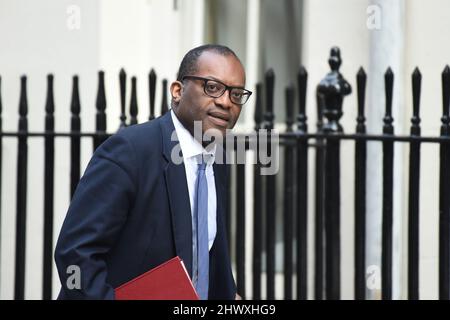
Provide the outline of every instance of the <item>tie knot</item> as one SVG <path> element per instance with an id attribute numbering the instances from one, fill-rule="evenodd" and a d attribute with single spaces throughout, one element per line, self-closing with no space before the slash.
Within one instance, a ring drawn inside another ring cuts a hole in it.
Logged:
<path id="1" fill-rule="evenodd" d="M 197 159 L 198 166 L 198 170 L 200 171 L 204 171 L 206 168 L 207 163 L 206 162 L 206 158 L 205 160 L 206 155 L 200 155 Z"/>

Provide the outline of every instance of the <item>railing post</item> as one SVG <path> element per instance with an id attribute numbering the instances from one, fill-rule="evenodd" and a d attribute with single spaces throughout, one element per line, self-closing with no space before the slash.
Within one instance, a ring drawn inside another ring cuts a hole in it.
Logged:
<path id="1" fill-rule="evenodd" d="M 47 96 L 45 109 L 46 113 L 45 120 L 45 169 L 45 177 L 44 188 L 45 192 L 44 196 L 45 200 L 44 205 L 44 237 L 43 260 L 43 300 L 52 300 L 52 278 L 53 256 L 53 220 L 54 210 L 53 206 L 54 194 L 54 146 L 55 140 L 54 135 L 54 112 L 53 81 L 53 75 L 49 74 L 47 78 Z"/>
<path id="2" fill-rule="evenodd" d="M 381 270 L 382 281 L 381 288 L 383 300 L 392 300 L 392 283 L 393 243 L 393 173 L 394 145 L 394 141 L 383 141 L 383 197 L 382 220 L 382 272 Z M 385 74 L 386 113 L 383 119 L 383 135 L 393 135 L 394 131 L 392 113 L 392 103 L 393 91 L 394 75 L 390 67 Z"/>
<path id="3" fill-rule="evenodd" d="M 415 141 L 410 143 L 409 178 L 409 199 L 408 240 L 408 300 L 418 300 L 420 296 L 419 293 L 419 250 L 420 228 L 419 208 L 420 192 L 420 158 L 421 146 L 420 141 Z M 410 132 L 412 136 L 420 137 L 421 133 L 419 110 L 420 106 L 421 82 L 422 76 L 417 66 L 412 75 L 413 107 L 413 116 L 411 119 L 411 127 Z"/>
<path id="4" fill-rule="evenodd" d="M 367 142 L 364 140 L 357 140 L 355 143 L 355 215 L 355 242 L 354 246 L 355 250 L 355 276 L 354 278 L 355 300 L 365 300 L 366 286 L 365 274 L 366 270 L 366 207 L 366 170 Z M 359 134 L 365 134 L 366 130 L 364 110 L 365 100 L 366 74 L 361 66 L 357 74 L 357 88 L 358 110 L 356 132 Z"/>
<path id="5" fill-rule="evenodd" d="M 130 125 L 134 125 L 138 123 L 137 117 L 138 113 L 137 93 L 137 81 L 135 76 L 133 76 L 131 80 L 132 82 L 131 88 L 130 107 Z"/>
<path id="6" fill-rule="evenodd" d="M 236 201 L 236 244 L 235 242 L 236 250 L 236 283 L 238 292 L 244 300 L 246 297 L 245 274 L 245 256 L 246 246 L 244 246 L 245 240 L 246 217 L 245 216 L 245 161 L 246 151 L 237 147 L 236 150 Z M 233 139 L 238 145 L 244 141 L 239 141 L 239 137 Z M 244 152 L 244 154 L 239 154 L 240 152 Z"/>
<path id="7" fill-rule="evenodd" d="M 94 152 L 102 142 L 106 140 L 106 135 L 105 137 L 107 125 L 105 109 L 106 109 L 106 98 L 105 91 L 104 76 L 104 72 L 100 71 L 98 74 L 99 80 L 98 85 L 98 89 L 96 103 L 97 114 L 96 115 L 96 134 L 97 134 L 94 138 Z"/>
<path id="8" fill-rule="evenodd" d="M 16 248 L 15 271 L 15 300 L 24 300 L 25 275 L 26 241 L 26 226 L 27 182 L 27 170 L 28 148 L 27 144 L 28 126 L 27 114 L 28 112 L 27 96 L 26 81 L 27 80 L 26 76 L 21 76 L 21 84 L 19 110 L 19 122 L 18 129 L 19 133 L 18 142 L 17 180 L 16 209 L 17 207 L 16 230 Z"/>
<path id="9" fill-rule="evenodd" d="M 297 244 L 297 299 L 303 300 L 307 299 L 307 234 L 308 228 L 307 229 L 308 219 L 307 221 L 308 196 L 308 140 L 300 138 L 297 142 L 297 215 L 297 226 L 296 230 Z M 305 68 L 301 67 L 297 75 L 298 87 L 298 93 L 299 111 L 297 117 L 297 130 L 302 135 L 307 134 L 306 98 L 307 77 L 307 73 Z"/>
<path id="10" fill-rule="evenodd" d="M 450 300 L 450 196 L 450 170 L 449 166 L 450 160 L 450 143 L 443 141 L 440 145 L 440 185 L 439 208 L 439 300 Z M 450 67 L 447 65 L 442 73 L 443 110 L 443 115 L 441 119 L 442 124 L 440 131 L 441 137 L 450 137 L 450 113 L 449 109 L 450 99 Z"/>
<path id="11" fill-rule="evenodd" d="M 156 84 L 156 80 L 157 78 L 155 70 L 152 68 L 148 76 L 149 94 L 149 120 L 153 120 L 155 117 L 155 102 Z"/>
<path id="12" fill-rule="evenodd" d="M 275 298 L 275 248 L 276 216 L 276 175 L 272 174 L 266 176 L 266 216 L 266 247 L 267 257 L 266 261 L 267 269 L 266 271 L 267 275 L 267 299 L 271 300 Z M 267 142 L 266 146 L 268 151 L 271 145 L 271 136 L 274 124 L 273 104 L 274 100 L 274 86 L 275 76 L 272 68 L 266 72 L 265 79 L 266 107 L 264 118 L 265 116 L 265 129 L 267 129 Z M 270 150 L 272 155 L 275 150 Z"/>
<path id="13" fill-rule="evenodd" d="M 293 227 L 294 193 L 294 178 L 295 166 L 294 168 L 295 145 L 290 143 L 292 141 L 288 141 L 284 151 L 285 155 L 284 170 L 284 220 L 283 226 L 284 240 L 284 300 L 292 300 L 293 253 Z M 285 90 L 286 112 L 286 132 L 293 132 L 294 114 L 294 88 L 292 84 Z"/>
<path id="14" fill-rule="evenodd" d="M 315 205 L 314 250 L 315 251 L 314 258 L 314 296 L 315 300 L 323 300 L 324 296 L 324 247 L 325 249 L 324 240 L 324 171 L 323 173 L 324 165 L 324 139 L 320 138 L 316 138 L 315 161 Z M 323 106 L 320 97 L 316 92 L 317 118 L 317 123 L 316 125 L 318 134 L 323 132 Z"/>
<path id="15" fill-rule="evenodd" d="M 119 129 L 126 127 L 126 115 L 125 111 L 126 99 L 126 73 L 123 67 L 120 71 L 119 76 L 120 96 L 121 111 L 120 120 L 120 124 Z"/>
<path id="16" fill-rule="evenodd" d="M 70 185 L 70 198 L 72 199 L 77 186 L 80 179 L 80 147 L 81 139 L 79 135 L 81 129 L 80 108 L 80 103 L 78 81 L 78 76 L 74 75 L 73 78 L 72 90 L 71 105 L 70 109 L 71 111 L 71 155 L 70 162 L 71 160 L 70 174 L 71 178 Z"/>
<path id="17" fill-rule="evenodd" d="M 168 106 L 167 89 L 167 81 L 168 80 L 164 79 L 162 81 L 162 96 L 161 111 L 161 115 L 163 115 L 167 112 L 169 108 Z"/>
<path id="18" fill-rule="evenodd" d="M 324 104 L 323 112 L 328 121 L 324 126 L 324 131 L 327 135 L 326 139 L 325 162 L 325 219 L 326 241 L 326 293 L 327 299 L 340 299 L 340 141 L 332 135 L 343 132 L 342 126 L 339 124 L 339 120 L 342 116 L 342 108 L 343 98 L 347 95 L 351 93 L 351 86 L 342 76 L 338 70 L 342 62 L 339 49 L 335 46 L 330 53 L 329 64 L 332 71 L 320 82 L 317 88 L 318 93 L 321 97 L 320 101 Z"/>
<path id="19" fill-rule="evenodd" d="M 255 120 L 256 142 L 255 144 L 257 147 L 255 151 L 255 156 L 257 160 L 254 166 L 254 178 L 253 187 L 254 193 L 253 210 L 254 208 L 253 216 L 253 262 L 253 300 L 261 300 L 261 275 L 262 235 L 262 231 L 263 225 L 262 221 L 263 217 L 262 195 L 263 191 L 261 173 L 261 165 L 258 158 L 259 144 L 259 137 L 262 121 L 262 86 L 260 82 L 256 86 L 256 96 L 254 120 Z"/>

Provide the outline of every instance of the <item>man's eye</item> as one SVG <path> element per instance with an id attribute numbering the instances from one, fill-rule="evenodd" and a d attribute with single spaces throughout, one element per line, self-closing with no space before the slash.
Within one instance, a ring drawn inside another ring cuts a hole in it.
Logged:
<path id="1" fill-rule="evenodd" d="M 243 92 L 237 91 L 233 91 L 232 94 L 235 98 L 241 98 L 243 96 Z"/>
<path id="2" fill-rule="evenodd" d="M 217 85 L 212 83 L 208 83 L 206 87 L 206 89 L 210 92 L 215 92 L 219 90 L 219 89 Z"/>

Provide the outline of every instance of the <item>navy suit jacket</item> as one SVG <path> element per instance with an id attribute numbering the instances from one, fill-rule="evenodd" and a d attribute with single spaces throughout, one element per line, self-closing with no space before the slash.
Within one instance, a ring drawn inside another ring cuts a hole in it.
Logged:
<path id="1" fill-rule="evenodd" d="M 171 135 L 175 129 L 169 112 L 155 120 L 121 130 L 103 143 L 95 152 L 76 190 L 61 230 L 55 252 L 55 259 L 62 286 L 58 299 L 114 299 L 114 289 L 120 285 L 177 255 L 183 260 L 191 277 L 192 275 L 192 227 L 191 212 L 184 164 L 176 165 L 171 160 L 171 151 L 178 141 L 171 141 Z M 236 288 L 232 273 L 226 238 L 225 225 L 227 174 L 226 165 L 214 164 L 214 169 L 217 199 L 217 234 L 210 252 L 210 274 L 209 299 L 235 299 Z M 80 289 L 74 288 L 74 269 L 68 268 L 72 265 L 79 267 L 81 278 Z M 72 283 L 69 289 L 67 282 Z"/>

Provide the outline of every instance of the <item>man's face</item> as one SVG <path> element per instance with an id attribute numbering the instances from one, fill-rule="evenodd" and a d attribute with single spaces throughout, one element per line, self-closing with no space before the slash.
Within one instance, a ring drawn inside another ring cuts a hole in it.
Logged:
<path id="1" fill-rule="evenodd" d="M 175 81 L 171 86 L 171 92 L 174 103 L 173 108 L 180 121 L 193 135 L 194 121 L 202 121 L 202 134 L 209 130 L 218 130 L 223 136 L 227 129 L 232 129 L 237 121 L 241 111 L 241 106 L 232 102 L 229 97 L 230 91 L 226 90 L 221 97 L 215 98 L 208 96 L 204 90 L 204 81 L 196 79 L 186 79 L 182 83 Z M 245 73 L 243 67 L 237 58 L 232 55 L 223 55 L 210 51 L 204 51 L 197 61 L 197 72 L 191 75 L 220 81 L 226 85 L 236 87 L 240 87 L 244 88 L 245 82 Z"/>

